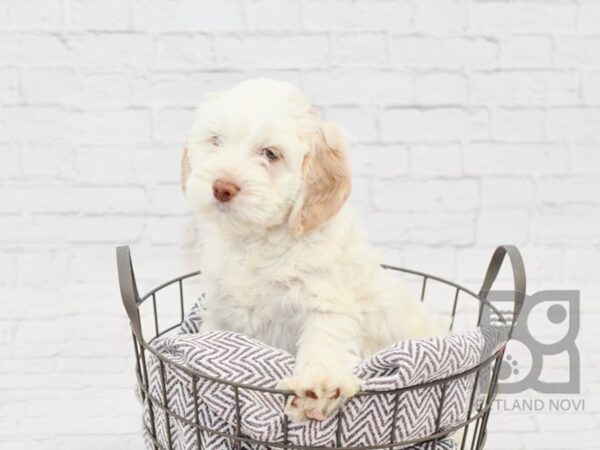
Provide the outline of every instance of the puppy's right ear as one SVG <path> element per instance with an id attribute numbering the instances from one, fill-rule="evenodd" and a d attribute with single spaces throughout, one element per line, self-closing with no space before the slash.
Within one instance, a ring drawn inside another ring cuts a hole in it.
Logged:
<path id="1" fill-rule="evenodd" d="M 184 146 L 184 148 L 181 160 L 181 187 L 184 194 L 186 193 L 186 187 L 188 178 L 191 170 L 189 162 L 188 148 Z"/>

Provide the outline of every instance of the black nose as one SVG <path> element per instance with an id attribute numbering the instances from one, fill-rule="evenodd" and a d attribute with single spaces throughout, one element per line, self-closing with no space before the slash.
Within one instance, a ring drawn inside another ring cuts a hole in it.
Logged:
<path id="1" fill-rule="evenodd" d="M 216 180 L 213 184 L 213 194 L 216 199 L 223 203 L 228 202 L 239 193 L 240 187 L 235 184 L 234 183 L 222 180 Z"/>

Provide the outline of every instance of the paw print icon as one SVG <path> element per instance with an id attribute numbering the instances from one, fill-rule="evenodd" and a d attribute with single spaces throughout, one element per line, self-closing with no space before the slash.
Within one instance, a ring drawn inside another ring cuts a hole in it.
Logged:
<path id="1" fill-rule="evenodd" d="M 499 378 L 502 380 L 506 380 L 510 378 L 512 374 L 519 375 L 518 360 L 513 359 L 512 355 L 508 354 L 504 359 L 500 368 Z"/>
<path id="2" fill-rule="evenodd" d="M 499 372 L 500 392 L 515 394 L 531 389 L 541 393 L 568 394 L 580 393 L 580 357 L 576 342 L 580 324 L 579 306 L 580 302 L 580 292 L 573 290 L 549 290 L 535 293 L 526 297 L 517 323 L 514 328 L 512 338 L 508 346 Z M 507 319 L 511 316 L 514 293 L 510 291 L 490 291 L 488 298 L 502 313 Z M 486 311 L 482 317 L 482 326 L 494 322 L 498 318 L 485 307 Z"/>

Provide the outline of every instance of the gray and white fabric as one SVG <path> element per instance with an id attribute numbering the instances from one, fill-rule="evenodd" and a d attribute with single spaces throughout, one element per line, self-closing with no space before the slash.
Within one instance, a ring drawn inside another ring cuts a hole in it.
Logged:
<path id="1" fill-rule="evenodd" d="M 355 372 L 363 381 L 362 390 L 382 392 L 373 396 L 356 396 L 345 405 L 339 421 L 335 415 L 325 420 L 296 424 L 287 421 L 287 443 L 305 446 L 335 446 L 338 438 L 342 447 L 385 444 L 424 437 L 456 425 L 466 418 L 476 373 L 447 382 L 395 393 L 386 391 L 420 385 L 427 382 L 444 379 L 471 369 L 497 351 L 507 340 L 507 328 L 503 326 L 488 326 L 457 335 L 401 341 L 364 360 L 355 367 Z M 148 355 L 150 393 L 183 420 L 167 416 L 160 407 L 148 408 L 148 402 L 144 402 L 144 420 L 151 430 L 150 413 L 154 415 L 158 442 L 165 448 L 180 450 L 196 449 L 199 440 L 203 449 L 234 449 L 234 443 L 225 435 L 236 435 L 236 395 L 240 405 L 239 436 L 265 442 L 283 442 L 286 418 L 283 412 L 284 399 L 282 395 L 242 388 L 236 393 L 233 387 L 210 379 L 194 378 L 198 404 L 194 405 L 192 378 L 173 365 L 164 364 L 165 392 L 162 387 L 161 365 L 157 358 Z M 292 374 L 295 358 L 285 351 L 271 347 L 252 338 L 233 332 L 200 332 L 199 308 L 193 308 L 178 334 L 159 338 L 153 344 L 154 349 L 169 360 L 210 377 L 259 387 L 274 388 L 279 380 Z M 410 448 L 416 450 L 450 450 L 454 447 L 452 439 L 442 439 L 436 443 L 426 443 Z M 267 447 L 243 442 L 240 448 L 256 450 Z M 191 424 L 197 421 L 201 426 L 218 432 L 196 431 Z M 148 448 L 153 448 L 148 435 Z M 441 410 L 439 424 L 436 419 Z"/>

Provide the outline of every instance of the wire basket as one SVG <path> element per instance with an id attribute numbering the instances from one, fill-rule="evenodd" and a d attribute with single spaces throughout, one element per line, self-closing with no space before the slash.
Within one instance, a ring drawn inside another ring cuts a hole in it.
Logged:
<path id="1" fill-rule="evenodd" d="M 233 449 L 252 448 L 314 450 L 326 448 L 338 448 L 348 450 L 362 450 L 395 449 L 407 447 L 418 449 L 438 449 L 438 443 L 452 435 L 456 448 L 462 449 L 483 449 L 487 435 L 487 426 L 493 402 L 498 390 L 498 379 L 506 342 L 489 357 L 470 369 L 443 379 L 387 391 L 360 391 L 357 396 L 393 396 L 397 400 L 404 391 L 440 386 L 441 397 L 434 431 L 428 435 L 403 441 L 395 438 L 393 430 L 388 441 L 375 445 L 347 447 L 341 444 L 340 437 L 342 432 L 344 407 L 337 414 L 336 444 L 328 447 L 305 446 L 291 443 L 288 438 L 288 418 L 283 419 L 283 438 L 280 442 L 262 441 L 243 435 L 241 425 L 243 421 L 238 394 L 242 390 L 258 391 L 280 396 L 282 409 L 293 392 L 234 382 L 194 370 L 168 358 L 153 347 L 153 341 L 180 327 L 185 319 L 186 303 L 184 287 L 200 275 L 199 271 L 180 276 L 162 284 L 142 296 L 139 295 L 130 254 L 129 247 L 117 247 L 117 260 L 121 297 L 130 321 L 135 353 L 135 367 L 138 391 L 148 413 L 142 425 L 150 447 L 157 450 L 180 450 L 172 442 L 171 425 L 178 422 L 193 430 L 195 435 L 194 444 L 189 448 L 200 450 L 204 448 L 201 436 L 215 434 L 230 440 Z M 458 307 L 464 302 L 474 306 L 470 327 L 480 326 L 486 307 L 494 320 L 509 327 L 508 340 L 511 335 L 525 298 L 526 282 L 523 260 L 516 247 L 507 245 L 498 247 L 492 256 L 479 293 L 448 280 L 418 271 L 386 265 L 382 267 L 418 281 L 421 302 L 426 300 L 428 291 L 442 285 L 450 293 L 447 305 L 452 307 L 448 315 L 450 332 L 455 330 Z M 165 368 L 173 368 L 189 377 L 192 388 L 193 405 L 200 404 L 196 387 L 197 380 L 208 380 L 235 392 L 235 428 L 230 434 L 201 423 L 196 411 L 192 420 L 182 416 L 169 405 L 165 380 Z M 464 420 L 444 429 L 440 426 L 446 388 L 450 383 L 468 379 L 473 380 Z M 509 320 L 487 299 L 507 253 L 511 264 L 514 286 L 514 303 Z M 149 358 L 158 361 L 160 387 L 159 394 L 149 386 Z M 156 300 L 170 289 L 169 304 L 176 312 L 165 317 L 159 313 Z M 158 439 L 159 428 L 165 426 L 157 421 L 154 411 L 159 411 L 166 422 L 166 439 Z M 397 405 L 395 405 L 392 427 L 395 430 Z M 149 308 L 142 314 L 141 309 Z"/>

